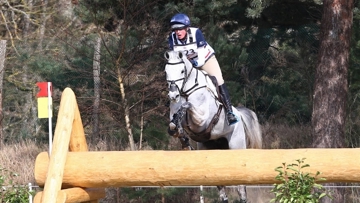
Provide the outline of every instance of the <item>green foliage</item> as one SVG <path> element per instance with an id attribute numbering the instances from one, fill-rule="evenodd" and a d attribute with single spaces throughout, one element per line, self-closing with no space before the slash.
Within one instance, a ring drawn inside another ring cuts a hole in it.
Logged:
<path id="1" fill-rule="evenodd" d="M 269 6 L 270 2 L 270 1 L 253 0 L 250 1 L 250 5 L 247 9 L 247 16 L 251 18 L 256 18 L 260 17 L 261 14 L 264 9 L 268 6 Z"/>
<path id="2" fill-rule="evenodd" d="M 0 202 L 3 203 L 28 203 L 29 201 L 29 195 L 31 194 L 33 195 L 34 193 L 29 191 L 28 187 L 24 186 L 16 186 L 14 183 L 14 178 L 19 175 L 4 168 L 0 168 L 0 189 L 1 187 L 0 194 Z"/>
<path id="3" fill-rule="evenodd" d="M 145 144 L 145 143 L 152 148 L 152 149 L 157 150 L 167 149 L 169 143 L 169 139 L 172 138 L 167 133 L 167 128 L 168 120 L 164 120 L 163 118 L 159 116 L 154 115 L 147 118 L 146 117 L 143 126 L 143 130 L 142 134 L 143 136 L 141 141 Z M 135 143 L 141 142 L 140 141 L 140 137 L 141 131 L 140 126 L 136 125 L 133 125 L 133 134 Z M 132 120 L 138 120 L 135 116 Z"/>
<path id="4" fill-rule="evenodd" d="M 275 194 L 275 198 L 272 199 L 271 202 L 288 203 L 318 203 L 320 199 L 326 196 L 331 197 L 325 190 L 322 185 L 316 183 L 316 181 L 324 181 L 324 178 L 317 178 L 320 174 L 319 170 L 314 176 L 302 170 L 311 166 L 308 164 L 304 164 L 305 158 L 296 160 L 297 163 L 290 164 L 282 163 L 282 166 L 278 167 L 274 170 L 280 173 L 274 178 L 282 183 L 276 183 L 271 191 Z"/>
<path id="5" fill-rule="evenodd" d="M 360 28 L 359 24 L 360 18 L 360 12 L 359 5 L 360 7 L 360 2 L 358 1 L 354 10 L 354 22 L 352 28 L 353 29 L 352 36 L 350 56 L 349 77 L 349 98 L 347 123 L 346 142 L 348 146 L 352 147 L 356 147 L 360 146 L 360 134 L 359 136 L 360 128 L 360 121 L 359 117 L 360 113 L 360 79 L 360 36 L 359 32 Z"/>

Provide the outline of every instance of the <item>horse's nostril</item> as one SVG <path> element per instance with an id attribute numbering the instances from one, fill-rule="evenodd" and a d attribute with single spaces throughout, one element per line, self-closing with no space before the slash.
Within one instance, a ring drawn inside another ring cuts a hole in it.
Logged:
<path id="1" fill-rule="evenodd" d="M 169 90 L 170 91 L 176 91 L 177 89 L 175 84 L 171 84 Z"/>

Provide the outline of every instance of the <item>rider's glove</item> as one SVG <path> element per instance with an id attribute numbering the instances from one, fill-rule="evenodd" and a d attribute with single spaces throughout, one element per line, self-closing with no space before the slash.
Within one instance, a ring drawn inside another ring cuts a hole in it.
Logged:
<path id="1" fill-rule="evenodd" d="M 197 67 L 198 65 L 197 61 L 193 60 L 190 60 L 190 62 L 194 65 L 192 66 Z"/>

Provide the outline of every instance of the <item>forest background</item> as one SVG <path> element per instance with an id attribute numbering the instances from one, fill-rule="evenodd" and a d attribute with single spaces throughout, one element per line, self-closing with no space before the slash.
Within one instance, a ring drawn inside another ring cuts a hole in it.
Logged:
<path id="1" fill-rule="evenodd" d="M 250 0 L 246 1 L 228 0 L 183 0 L 179 1 L 143 0 L 139 1 L 119 0 L 66 1 L 42 0 L 1 0 L 0 37 L 7 42 L 4 70 L 0 73 L 2 78 L 1 89 L 1 150 L 12 148 L 16 157 L 5 159 L 12 163 L 7 168 L 26 174 L 24 183 L 33 181 L 28 169 L 20 170 L 16 166 L 24 165 L 24 160 L 14 161 L 14 159 L 28 157 L 30 166 L 38 152 L 46 150 L 48 142 L 48 120 L 37 118 L 37 82 L 44 81 L 53 82 L 54 127 L 62 90 L 66 87 L 72 88 L 76 95 L 89 145 L 94 150 L 140 150 L 144 149 L 165 150 L 177 150 L 181 145 L 173 138 L 169 137 L 166 130 L 169 120 L 167 89 L 164 70 L 165 60 L 163 55 L 167 48 L 167 38 L 170 31 L 169 20 L 175 13 L 182 12 L 189 15 L 193 26 L 201 28 L 207 40 L 214 48 L 232 97 L 233 105 L 244 105 L 257 113 L 263 128 L 264 148 L 293 148 L 310 147 L 313 143 L 311 120 L 313 103 L 315 72 L 318 61 L 320 25 L 323 10 L 323 0 L 280 0 L 266 1 Z M 360 109 L 359 93 L 360 83 L 360 20 L 359 1 L 354 1 L 354 7 L 349 65 L 345 139 L 346 147 L 359 147 Z"/>

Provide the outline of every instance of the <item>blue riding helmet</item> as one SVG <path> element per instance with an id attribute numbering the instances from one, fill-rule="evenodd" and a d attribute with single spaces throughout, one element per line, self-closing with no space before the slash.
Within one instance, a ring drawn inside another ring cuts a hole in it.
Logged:
<path id="1" fill-rule="evenodd" d="M 171 18 L 170 23 L 171 29 L 182 29 L 186 27 L 190 26 L 190 21 L 189 17 L 185 14 L 181 13 L 179 13 L 175 15 Z"/>

